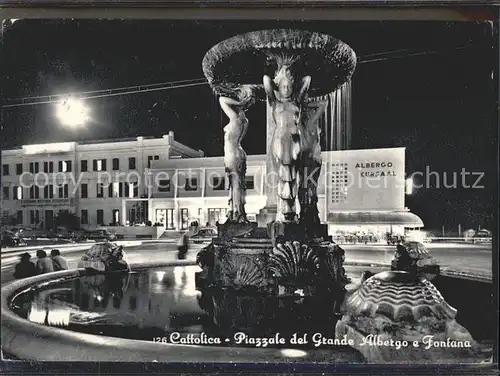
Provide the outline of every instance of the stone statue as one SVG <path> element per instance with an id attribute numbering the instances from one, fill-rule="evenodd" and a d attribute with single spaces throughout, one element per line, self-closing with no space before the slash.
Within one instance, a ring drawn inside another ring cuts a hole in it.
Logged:
<path id="1" fill-rule="evenodd" d="M 302 115 L 299 130 L 301 145 L 299 160 L 299 187 L 298 194 L 300 206 L 300 221 L 307 226 L 321 224 L 317 206 L 318 199 L 317 194 L 318 181 L 320 176 L 322 163 L 320 140 L 320 134 L 319 119 L 324 113 L 329 102 L 325 100 L 317 101 L 310 101 L 305 97 L 302 104 Z M 304 94 L 307 95 L 307 90 Z"/>
<path id="2" fill-rule="evenodd" d="M 273 81 L 269 76 L 264 75 L 263 82 L 267 98 L 272 109 L 272 114 L 275 124 L 270 153 L 273 157 L 278 177 L 278 193 L 276 222 L 293 222 L 297 220 L 296 202 L 298 187 L 297 173 L 299 166 L 299 157 L 301 146 L 299 129 L 301 114 L 301 103 L 310 83 L 311 77 L 307 76 L 302 79 L 302 84 L 298 94 L 295 88 L 295 79 L 288 65 L 284 65 L 278 71 Z"/>
<path id="3" fill-rule="evenodd" d="M 229 182 L 229 205 L 228 222 L 244 223 L 248 222 L 245 210 L 245 201 L 246 185 L 245 181 L 246 167 L 246 154 L 242 147 L 241 142 L 247 131 L 248 127 L 248 120 L 245 115 L 245 111 L 255 102 L 253 87 L 249 85 L 243 85 L 237 91 L 238 100 L 227 97 L 220 97 L 219 102 L 222 109 L 229 119 L 229 123 L 224 128 L 224 157 L 225 169 Z"/>

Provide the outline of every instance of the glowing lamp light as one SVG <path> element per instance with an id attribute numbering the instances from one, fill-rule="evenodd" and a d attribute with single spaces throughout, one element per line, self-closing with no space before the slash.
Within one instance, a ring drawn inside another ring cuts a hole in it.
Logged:
<path id="1" fill-rule="evenodd" d="M 57 116 L 61 122 L 65 125 L 72 126 L 79 126 L 83 125 L 90 119 L 89 114 L 89 110 L 84 104 L 83 100 L 72 98 L 68 98 L 58 105 L 57 112 Z"/>
<path id="2" fill-rule="evenodd" d="M 158 271 L 155 273 L 158 280 L 161 281 L 162 281 L 166 273 L 167 272 L 162 271 Z"/>
<path id="3" fill-rule="evenodd" d="M 413 178 L 411 177 L 407 179 L 406 178 L 405 184 L 405 188 L 407 196 L 412 194 L 414 189 Z"/>

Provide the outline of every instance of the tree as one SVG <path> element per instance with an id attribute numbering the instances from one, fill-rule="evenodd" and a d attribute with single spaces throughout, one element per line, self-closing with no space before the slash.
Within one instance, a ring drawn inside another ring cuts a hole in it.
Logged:
<path id="1" fill-rule="evenodd" d="M 60 211 L 57 215 L 54 220 L 55 225 L 58 226 L 64 227 L 75 230 L 80 228 L 80 218 L 74 213 L 70 212 L 66 212 Z"/>

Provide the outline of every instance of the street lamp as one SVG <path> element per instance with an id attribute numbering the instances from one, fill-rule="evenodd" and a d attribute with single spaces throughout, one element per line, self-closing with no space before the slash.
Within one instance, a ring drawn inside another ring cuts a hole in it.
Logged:
<path id="1" fill-rule="evenodd" d="M 62 124 L 70 126 L 82 126 L 90 119 L 89 114 L 89 109 L 84 104 L 83 100 L 74 98 L 67 98 L 58 105 L 56 114 Z"/>

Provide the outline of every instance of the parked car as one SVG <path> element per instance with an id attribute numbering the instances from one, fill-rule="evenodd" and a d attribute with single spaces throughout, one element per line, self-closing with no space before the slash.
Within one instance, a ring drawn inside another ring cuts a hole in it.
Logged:
<path id="1" fill-rule="evenodd" d="M 471 239 L 473 243 L 473 244 L 480 243 L 491 243 L 492 241 L 492 233 L 486 230 L 479 230 Z"/>
<path id="2" fill-rule="evenodd" d="M 117 238 L 116 234 L 106 229 L 99 229 L 97 230 L 89 231 L 85 233 L 84 237 L 89 240 L 100 241 L 113 241 L 117 240 Z"/>
<path id="3" fill-rule="evenodd" d="M 195 234 L 191 235 L 190 240 L 194 243 L 196 244 L 209 243 L 211 242 L 213 238 L 217 236 L 217 232 L 215 229 L 211 228 L 200 228 Z"/>
<path id="4" fill-rule="evenodd" d="M 1 246 L 6 247 L 26 246 L 27 245 L 23 238 L 16 235 L 16 233 L 7 230 L 3 230 L 1 234 Z"/>
<path id="5" fill-rule="evenodd" d="M 47 231 L 43 229 L 31 228 L 21 228 L 17 231 L 16 235 L 25 239 L 27 239 L 48 238 L 48 236 Z"/>

